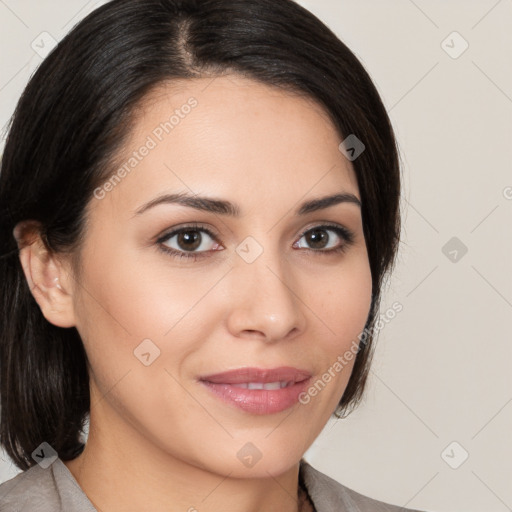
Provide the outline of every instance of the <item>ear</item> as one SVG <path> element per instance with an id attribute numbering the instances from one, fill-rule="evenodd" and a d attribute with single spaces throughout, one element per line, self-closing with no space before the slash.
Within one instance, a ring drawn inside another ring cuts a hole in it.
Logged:
<path id="1" fill-rule="evenodd" d="M 61 260 L 46 247 L 40 235 L 39 224 L 31 221 L 23 221 L 16 225 L 13 234 L 18 244 L 20 261 L 31 292 L 38 304 L 45 318 L 54 325 L 66 328 L 76 326 L 74 314 L 71 275 Z"/>

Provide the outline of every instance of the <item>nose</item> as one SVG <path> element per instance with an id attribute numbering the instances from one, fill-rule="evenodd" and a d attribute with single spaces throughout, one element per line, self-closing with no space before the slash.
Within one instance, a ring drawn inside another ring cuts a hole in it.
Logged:
<path id="1" fill-rule="evenodd" d="M 293 273 L 293 269 L 286 265 L 277 250 L 272 252 L 267 249 L 258 257 L 250 263 L 238 256 L 234 258 L 234 269 L 230 272 L 229 283 L 229 305 L 228 328 L 233 336 L 240 338 L 260 339 L 267 342 L 273 342 L 292 339 L 304 331 L 306 323 L 305 311 L 307 307 L 304 302 L 304 290 L 300 288 L 300 282 Z"/>

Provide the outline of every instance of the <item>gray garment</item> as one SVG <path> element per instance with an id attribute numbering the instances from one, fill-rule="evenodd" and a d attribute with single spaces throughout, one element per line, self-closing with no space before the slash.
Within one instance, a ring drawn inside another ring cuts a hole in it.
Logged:
<path id="1" fill-rule="evenodd" d="M 48 468 L 44 469 L 37 464 L 0 485 L 0 512 L 97 512 L 67 467 L 59 457 Z M 317 512 L 420 512 L 412 509 L 406 509 L 369 498 L 346 487 L 314 468 L 302 458 L 300 468 L 300 477 L 304 482 L 310 497 Z"/>

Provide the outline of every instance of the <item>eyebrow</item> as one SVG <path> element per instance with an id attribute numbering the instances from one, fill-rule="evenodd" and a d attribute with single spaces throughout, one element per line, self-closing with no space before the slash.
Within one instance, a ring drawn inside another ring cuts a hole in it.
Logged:
<path id="1" fill-rule="evenodd" d="M 177 204 L 193 208 L 197 210 L 235 217 L 240 217 L 241 211 L 239 206 L 229 201 L 184 193 L 166 194 L 157 197 L 139 207 L 136 211 L 134 216 L 140 215 L 152 208 L 162 204 Z M 296 215 L 305 215 L 320 210 L 328 208 L 341 203 L 351 203 L 361 207 L 361 202 L 354 194 L 348 193 L 339 193 L 337 194 L 313 199 L 303 203 L 299 207 L 295 212 Z"/>

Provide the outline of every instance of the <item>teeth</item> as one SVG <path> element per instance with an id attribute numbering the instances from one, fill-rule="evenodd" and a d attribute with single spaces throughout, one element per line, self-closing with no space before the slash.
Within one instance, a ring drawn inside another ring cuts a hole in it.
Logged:
<path id="1" fill-rule="evenodd" d="M 260 383 L 254 382 L 246 383 L 232 384 L 233 387 L 255 390 L 275 390 L 280 389 L 286 387 L 290 384 L 286 381 L 276 381 L 278 382 L 264 383 Z"/>
<path id="2" fill-rule="evenodd" d="M 238 384 L 232 384 L 230 385 L 237 388 L 241 388 L 246 389 L 248 388 L 248 384 L 246 383 L 240 383 Z"/>
<path id="3" fill-rule="evenodd" d="M 281 383 L 279 382 L 276 382 L 272 383 L 267 383 L 263 385 L 263 389 L 269 390 L 273 390 L 280 389 L 281 387 Z"/>

